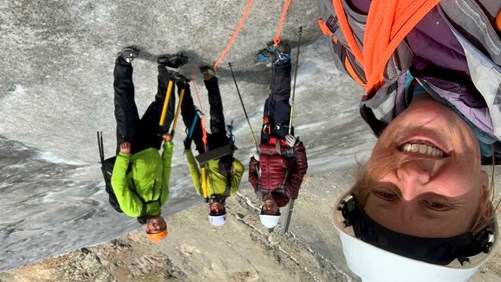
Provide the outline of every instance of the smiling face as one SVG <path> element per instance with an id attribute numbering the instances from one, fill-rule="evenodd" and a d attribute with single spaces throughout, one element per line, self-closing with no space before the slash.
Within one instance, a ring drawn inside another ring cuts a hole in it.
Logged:
<path id="1" fill-rule="evenodd" d="M 274 215 L 278 214 L 279 210 L 279 208 L 271 193 L 268 193 L 264 195 L 262 199 L 262 213 L 268 215 Z"/>
<path id="2" fill-rule="evenodd" d="M 209 214 L 215 216 L 222 215 L 226 213 L 225 208 L 225 207 L 222 203 L 218 202 L 214 202 L 210 204 L 209 209 Z"/>
<path id="3" fill-rule="evenodd" d="M 397 232 L 422 237 L 449 237 L 462 234 L 470 230 L 480 211 L 488 202 L 488 179 L 486 173 L 481 171 L 479 146 L 475 136 L 466 123 L 450 109 L 426 95 L 419 95 L 407 109 L 391 122 L 380 137 L 369 160 L 367 168 L 369 175 L 377 182 L 377 187 L 371 190 L 366 200 L 364 210 L 373 219 L 385 227 Z"/>
<path id="4" fill-rule="evenodd" d="M 155 234 L 160 232 L 166 229 L 167 228 L 165 219 L 162 217 L 158 215 L 159 216 L 155 216 L 149 219 L 146 228 L 146 232 L 150 234 Z"/>

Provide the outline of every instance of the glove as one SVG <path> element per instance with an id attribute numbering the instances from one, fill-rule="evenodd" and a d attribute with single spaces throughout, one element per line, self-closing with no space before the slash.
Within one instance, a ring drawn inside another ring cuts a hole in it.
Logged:
<path id="1" fill-rule="evenodd" d="M 276 188 L 275 193 L 280 195 L 281 196 L 286 197 L 284 189 L 286 188 L 283 187 L 281 187 L 277 189 Z"/>
<path id="2" fill-rule="evenodd" d="M 191 148 L 192 139 L 191 139 L 188 137 L 186 137 L 183 142 L 184 144 L 185 150 L 190 150 Z"/>
<path id="3" fill-rule="evenodd" d="M 253 156 L 254 159 L 259 162 L 260 158 L 260 152 L 258 151 L 256 151 Z"/>
<path id="4" fill-rule="evenodd" d="M 299 137 L 297 137 L 297 138 L 292 135 L 286 135 L 285 139 L 288 147 L 292 148 L 298 145 L 299 141 Z"/>

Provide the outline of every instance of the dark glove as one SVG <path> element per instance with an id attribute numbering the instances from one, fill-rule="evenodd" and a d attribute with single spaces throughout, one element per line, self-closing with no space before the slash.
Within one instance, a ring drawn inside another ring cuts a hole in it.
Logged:
<path id="1" fill-rule="evenodd" d="M 281 187 L 277 189 L 274 191 L 274 192 L 279 195 L 285 197 L 286 197 L 284 189 L 285 189 L 285 187 Z"/>
<path id="2" fill-rule="evenodd" d="M 191 148 L 192 139 L 191 139 L 188 137 L 186 137 L 183 142 L 184 144 L 185 151 L 186 150 L 190 150 Z"/>

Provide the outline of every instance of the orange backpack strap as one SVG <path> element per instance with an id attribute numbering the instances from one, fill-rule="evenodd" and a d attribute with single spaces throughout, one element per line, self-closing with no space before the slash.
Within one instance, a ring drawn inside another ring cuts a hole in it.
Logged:
<path id="1" fill-rule="evenodd" d="M 333 33 L 329 28 L 326 23 L 322 18 L 319 18 L 317 21 L 318 24 L 320 28 L 322 33 L 325 35 L 332 35 Z"/>
<path id="2" fill-rule="evenodd" d="M 501 32 L 501 10 L 500 10 L 497 15 L 495 23 L 495 28 L 496 26 L 497 31 Z"/>
<path id="3" fill-rule="evenodd" d="M 366 74 L 367 82 L 363 86 L 366 92 L 369 96 L 373 95 L 384 82 L 384 73 L 386 65 L 391 56 L 398 46 L 408 34 L 427 13 L 441 1 L 439 0 L 373 0 L 370 7 L 366 27 L 363 43 L 363 52 L 357 43 L 349 24 L 343 5 L 342 0 L 331 0 L 341 29 L 350 49 L 357 61 L 361 63 Z"/>

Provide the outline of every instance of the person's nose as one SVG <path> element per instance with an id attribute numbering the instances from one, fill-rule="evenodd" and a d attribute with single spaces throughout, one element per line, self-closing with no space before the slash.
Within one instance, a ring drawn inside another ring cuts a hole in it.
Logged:
<path id="1" fill-rule="evenodd" d="M 396 173 L 399 180 L 405 182 L 413 182 L 421 184 L 425 184 L 429 182 L 431 177 L 431 173 L 425 166 L 420 164 L 420 162 L 415 161 L 411 161 L 403 164 L 398 168 L 397 167 Z"/>

